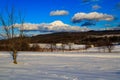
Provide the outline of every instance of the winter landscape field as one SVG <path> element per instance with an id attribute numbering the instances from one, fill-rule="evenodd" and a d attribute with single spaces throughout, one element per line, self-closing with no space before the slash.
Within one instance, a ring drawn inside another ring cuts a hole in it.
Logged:
<path id="1" fill-rule="evenodd" d="M 0 80 L 119 80 L 120 78 L 120 53 L 91 53 L 73 52 L 63 52 L 65 53 L 59 52 L 52 52 L 54 53 L 48 52 L 42 52 L 44 53 L 36 52 L 19 52 L 18 55 L 18 64 L 13 64 L 12 61 L 11 55 L 7 52 L 0 52 Z"/>
<path id="2" fill-rule="evenodd" d="M 120 80 L 120 0 L 0 0 L 0 80 Z"/>

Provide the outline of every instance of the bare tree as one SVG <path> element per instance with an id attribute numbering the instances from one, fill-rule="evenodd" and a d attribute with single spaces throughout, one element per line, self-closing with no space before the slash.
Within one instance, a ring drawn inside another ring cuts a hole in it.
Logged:
<path id="1" fill-rule="evenodd" d="M 97 41 L 96 44 L 97 48 L 99 52 L 105 52 L 106 47 L 105 44 L 104 40 L 102 39 L 101 39 Z"/>
<path id="2" fill-rule="evenodd" d="M 33 44 L 30 50 L 35 51 L 39 51 L 40 50 L 40 46 L 36 43 L 37 44 Z"/>
<path id="3" fill-rule="evenodd" d="M 72 49 L 72 46 L 75 44 L 70 42 L 68 43 L 69 51 L 73 50 Z"/>
<path id="4" fill-rule="evenodd" d="M 65 48 L 65 44 L 63 43 L 62 42 L 61 47 L 61 48 L 64 53 Z"/>
<path id="5" fill-rule="evenodd" d="M 109 37 L 105 37 L 105 45 L 109 53 L 111 53 L 114 48 L 114 46 L 112 42 Z"/>
<path id="6" fill-rule="evenodd" d="M 106 52 L 106 49 L 110 54 L 114 48 L 114 44 L 113 46 L 112 42 L 109 37 L 104 37 L 104 38 L 98 41 L 97 44 L 99 51 L 100 49 L 104 51 L 102 52 Z"/>
<path id="7" fill-rule="evenodd" d="M 13 63 L 16 64 L 17 64 L 17 56 L 18 46 L 21 44 L 23 36 L 23 30 L 21 29 L 22 30 L 17 29 L 19 30 L 16 29 L 16 25 L 15 25 L 18 21 L 22 29 L 24 22 L 24 18 L 21 14 L 19 10 L 18 12 L 13 5 L 12 7 L 6 7 L 4 11 L 0 13 L 0 22 L 2 26 L 1 28 L 3 33 L 0 33 L 0 35 L 4 38 L 8 40 L 7 47 L 8 45 L 10 52 L 11 50 L 11 54 L 13 59 Z M 19 39 L 15 39 L 16 36 L 19 36 Z M 19 43 L 19 45 L 16 44 Z"/>
<path id="8" fill-rule="evenodd" d="M 57 49 L 56 44 L 57 43 L 50 43 L 50 48 L 51 52 L 52 52 Z"/>

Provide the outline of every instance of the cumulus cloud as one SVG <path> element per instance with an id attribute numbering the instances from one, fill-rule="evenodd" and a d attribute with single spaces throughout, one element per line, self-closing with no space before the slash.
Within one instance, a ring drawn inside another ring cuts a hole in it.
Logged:
<path id="1" fill-rule="evenodd" d="M 28 31 L 33 30 L 38 30 L 39 28 L 38 29 L 39 24 L 26 23 L 24 23 L 23 26 L 20 24 L 15 24 L 15 27 L 21 29 L 19 30 L 24 30 Z"/>
<path id="2" fill-rule="evenodd" d="M 93 10 L 97 10 L 101 8 L 101 6 L 97 5 L 93 5 L 92 8 Z"/>
<path id="3" fill-rule="evenodd" d="M 85 27 L 80 28 L 79 26 L 73 26 L 66 24 L 59 20 L 55 21 L 51 23 L 44 23 L 38 24 L 24 23 L 22 28 L 20 25 L 21 24 L 16 24 L 16 28 L 17 27 L 22 30 L 27 31 L 34 31 L 47 32 L 73 32 L 84 31 L 88 31 L 89 29 Z"/>
<path id="4" fill-rule="evenodd" d="M 97 21 L 104 20 L 109 21 L 114 19 L 115 18 L 111 15 L 100 13 L 96 12 L 86 13 L 79 12 L 81 13 L 76 13 L 72 18 L 72 22 L 77 23 L 75 22 L 79 22 L 83 20 L 93 20 Z"/>
<path id="5" fill-rule="evenodd" d="M 40 30 L 50 32 L 67 32 L 71 31 L 69 32 L 73 31 L 74 32 L 79 31 L 83 31 L 85 29 L 78 27 L 80 26 L 70 26 L 72 25 L 65 24 L 61 21 L 57 20 L 58 21 L 55 21 L 49 24 L 40 24 L 39 29 Z"/>
<path id="6" fill-rule="evenodd" d="M 61 16 L 68 15 L 70 13 L 68 11 L 64 10 L 55 10 L 57 11 L 52 11 L 50 12 L 50 16 Z"/>
<path id="7" fill-rule="evenodd" d="M 81 25 L 82 26 L 90 26 L 97 25 L 95 23 L 91 22 L 86 22 Z"/>

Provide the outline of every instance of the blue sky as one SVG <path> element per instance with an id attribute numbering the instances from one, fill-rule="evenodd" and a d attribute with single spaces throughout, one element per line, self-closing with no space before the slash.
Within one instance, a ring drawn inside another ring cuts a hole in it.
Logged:
<path id="1" fill-rule="evenodd" d="M 66 24 L 73 27 L 76 26 L 82 28 L 82 27 L 86 27 L 90 29 L 101 29 L 106 28 L 117 27 L 120 23 L 120 4 L 120 0 L 0 0 L 0 5 L 1 11 L 7 4 L 10 8 L 11 5 L 13 5 L 17 8 L 15 9 L 20 9 L 26 16 L 25 23 L 34 24 L 41 24 L 43 23 L 48 25 L 54 22 L 59 23 L 56 25 L 62 24 Z M 101 13 L 103 16 L 101 17 L 106 17 L 107 15 L 107 18 L 95 17 L 90 18 L 90 15 L 98 15 L 98 17 Z M 81 16 L 81 13 L 83 13 L 88 17 L 79 18 L 77 18 Z M 80 13 L 76 16 L 79 16 L 75 18 L 75 14 L 78 14 L 76 13 Z M 53 12 L 53 14 L 50 13 Z M 63 30 L 62 28 L 61 32 Z M 94 14 L 89 14 L 92 13 Z M 74 16 L 74 21 L 73 19 Z M 41 27 L 40 28 L 41 30 Z"/>

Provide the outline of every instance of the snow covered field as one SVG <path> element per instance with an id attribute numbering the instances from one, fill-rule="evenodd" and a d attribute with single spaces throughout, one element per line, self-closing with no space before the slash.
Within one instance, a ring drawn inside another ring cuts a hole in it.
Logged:
<path id="1" fill-rule="evenodd" d="M 63 53 L 61 52 L 57 52 L 53 53 L 47 52 L 49 53 L 30 52 L 19 52 L 18 57 L 18 64 L 16 65 L 12 63 L 12 59 L 9 53 L 5 52 L 0 52 L 0 80 L 120 80 L 120 53 L 86 53 L 68 52 Z"/>

